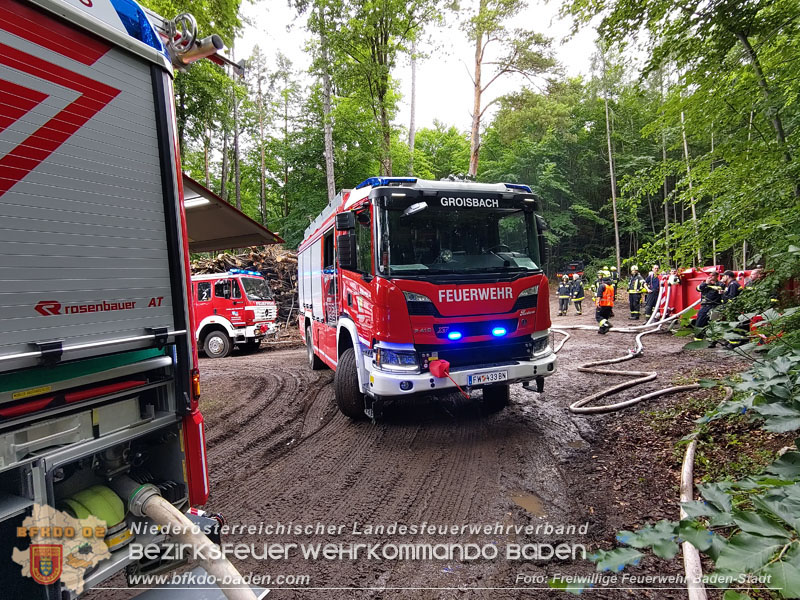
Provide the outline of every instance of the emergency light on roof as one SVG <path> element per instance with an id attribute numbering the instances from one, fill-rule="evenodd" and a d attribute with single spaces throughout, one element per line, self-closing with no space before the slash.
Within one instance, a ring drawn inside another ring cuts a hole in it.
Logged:
<path id="1" fill-rule="evenodd" d="M 240 274 L 257 276 L 261 277 L 262 276 L 260 272 L 240 269 L 233 268 L 235 269 L 230 269 L 228 272 L 231 274 Z"/>
<path id="2" fill-rule="evenodd" d="M 153 48 L 166 56 L 167 54 L 152 24 L 148 19 L 142 7 L 132 0 L 95 0 L 91 2 L 82 1 L 74 4 L 80 8 L 91 7 L 91 15 L 117 30 L 123 31 L 133 38 Z"/>
<path id="3" fill-rule="evenodd" d="M 393 183 L 416 183 L 418 178 L 400 177 L 373 177 L 365 180 L 356 186 L 355 189 L 361 189 L 365 187 L 372 186 L 372 187 L 389 185 Z"/>
<path id="4" fill-rule="evenodd" d="M 526 185 L 520 184 L 516 184 L 506 183 L 504 184 L 507 188 L 511 189 L 520 190 L 528 193 L 532 193 L 532 191 L 530 187 Z"/>

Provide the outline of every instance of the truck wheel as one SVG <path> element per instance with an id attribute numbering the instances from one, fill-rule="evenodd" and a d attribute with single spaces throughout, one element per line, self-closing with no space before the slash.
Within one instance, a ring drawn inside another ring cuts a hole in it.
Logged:
<path id="1" fill-rule="evenodd" d="M 364 397 L 359 388 L 355 353 L 353 348 L 348 348 L 340 356 L 334 376 L 334 388 L 336 401 L 339 409 L 343 414 L 354 420 L 360 420 L 365 418 L 364 407 Z"/>
<path id="2" fill-rule="evenodd" d="M 309 326 L 306 330 L 306 340 L 308 360 L 309 365 L 312 370 L 322 370 L 326 366 L 324 362 L 315 354 L 313 348 L 311 328 Z"/>
<path id="3" fill-rule="evenodd" d="M 223 358 L 229 355 L 232 345 L 229 337 L 224 332 L 218 331 L 213 331 L 205 337 L 203 346 L 206 356 L 210 358 Z"/>
<path id="4" fill-rule="evenodd" d="M 482 391 L 484 404 L 491 412 L 499 411 L 508 406 L 510 402 L 510 386 L 507 384 L 503 385 L 497 385 L 484 387 Z"/>

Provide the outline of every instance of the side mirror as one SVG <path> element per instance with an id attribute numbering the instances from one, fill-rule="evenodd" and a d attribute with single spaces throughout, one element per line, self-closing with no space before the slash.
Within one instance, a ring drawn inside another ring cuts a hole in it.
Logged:
<path id="1" fill-rule="evenodd" d="M 549 258 L 549 248 L 545 237 L 544 232 L 548 230 L 548 226 L 545 220 L 542 216 L 537 214 L 535 216 L 537 228 L 537 236 L 539 255 L 539 267 L 543 269 Z"/>
<path id="2" fill-rule="evenodd" d="M 337 236 L 337 259 L 339 268 L 344 270 L 355 271 L 357 266 L 356 239 L 356 234 L 352 230 Z M 338 228 L 338 217 L 337 219 L 337 230 Z M 352 215 L 353 213 L 346 213 Z"/>
<path id="3" fill-rule="evenodd" d="M 353 212 L 347 211 L 336 215 L 336 231 L 346 231 L 351 230 L 355 228 L 355 216 Z"/>

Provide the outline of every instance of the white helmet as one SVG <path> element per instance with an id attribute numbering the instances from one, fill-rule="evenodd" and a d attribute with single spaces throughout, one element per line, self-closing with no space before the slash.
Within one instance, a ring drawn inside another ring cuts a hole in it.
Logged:
<path id="1" fill-rule="evenodd" d="M 636 265 L 632 265 L 630 269 L 631 272 L 638 272 L 638 266 Z"/>

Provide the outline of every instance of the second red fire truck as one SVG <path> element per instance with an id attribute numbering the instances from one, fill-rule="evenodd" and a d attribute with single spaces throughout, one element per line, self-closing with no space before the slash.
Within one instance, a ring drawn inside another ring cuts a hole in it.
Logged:
<path id="1" fill-rule="evenodd" d="M 368 179 L 352 190 L 343 191 L 308 228 L 298 256 L 300 306 L 299 325 L 307 346 L 309 363 L 313 370 L 327 366 L 335 370 L 335 395 L 340 411 L 354 419 L 373 416 L 383 401 L 399 397 L 480 388 L 485 402 L 498 408 L 508 404 L 510 383 L 536 381 L 539 392 L 557 364 L 549 336 L 550 321 L 547 280 L 540 266 L 545 253 L 544 221 L 537 213 L 538 199 L 527 186 L 382 177 Z"/>
<path id="2" fill-rule="evenodd" d="M 263 338 L 276 331 L 277 306 L 267 281 L 259 272 L 232 268 L 226 273 L 196 275 L 192 277 L 193 303 L 197 325 L 195 334 L 198 345 L 209 358 L 222 358 L 229 355 L 235 344 L 245 351 L 254 351 L 258 349 Z"/>

